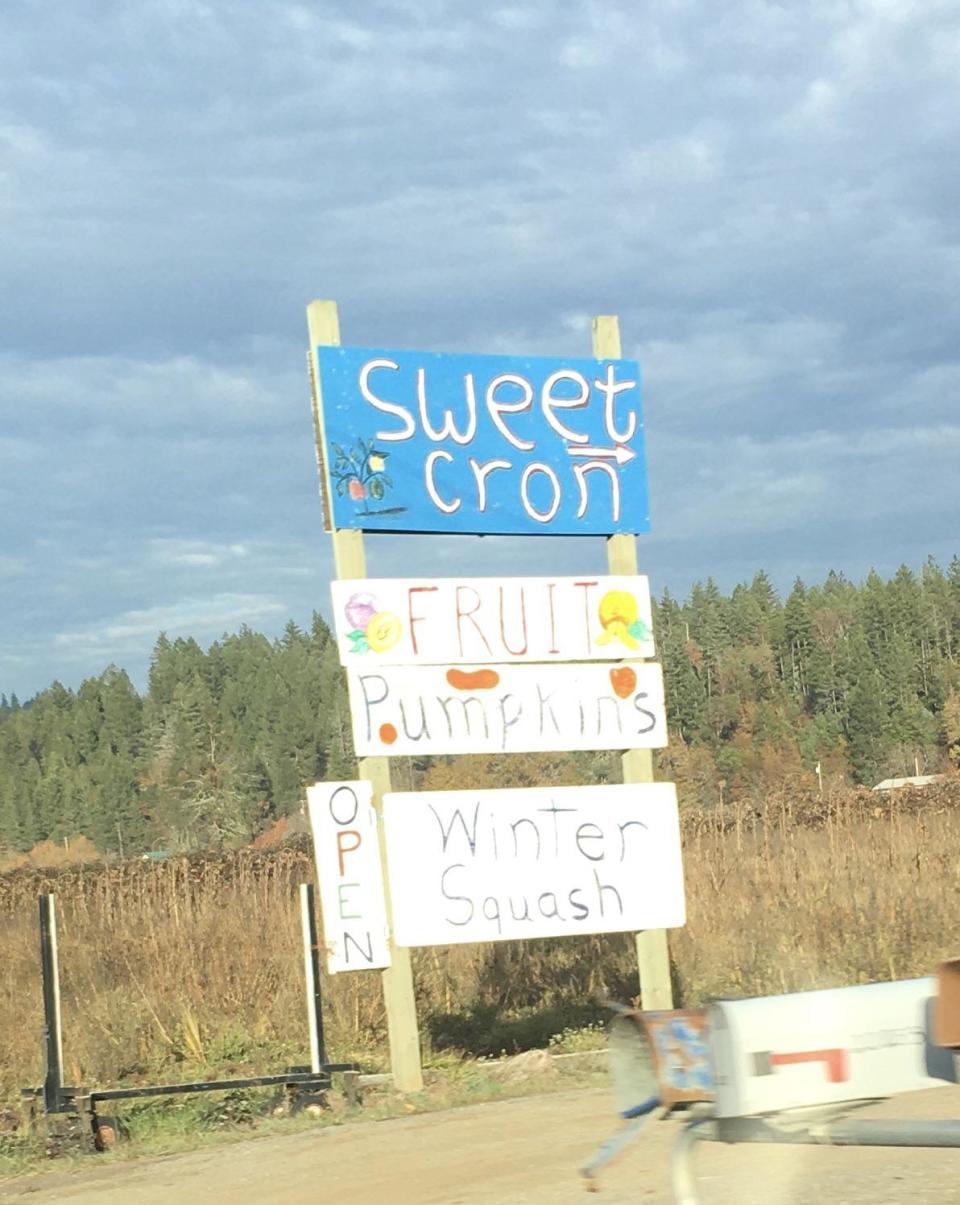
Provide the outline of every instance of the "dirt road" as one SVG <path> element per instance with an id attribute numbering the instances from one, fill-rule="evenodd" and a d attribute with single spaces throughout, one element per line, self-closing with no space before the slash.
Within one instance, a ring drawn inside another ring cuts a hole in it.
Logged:
<path id="1" fill-rule="evenodd" d="M 97 1170 L 55 1174 L 0 1186 L 0 1205 L 22 1202 L 61 1202 L 67 1205 L 239 1205 L 335 1202 L 339 1205 L 564 1205 L 585 1200 L 577 1170 L 618 1126 L 608 1091 L 590 1089 L 467 1107 L 451 1111 L 375 1123 L 356 1123 L 139 1162 L 104 1162 Z M 879 1205 L 960 1203 L 960 1151 L 877 1150 L 701 1144 L 696 1159 L 703 1205 Z M 670 1205 L 668 1156 L 681 1123 L 670 1121 L 655 1123 L 601 1178 L 601 1197 L 585 1198 L 610 1205 Z M 903 1097 L 860 1115 L 914 1118 L 960 1118 L 960 1088 L 944 1088 Z"/>

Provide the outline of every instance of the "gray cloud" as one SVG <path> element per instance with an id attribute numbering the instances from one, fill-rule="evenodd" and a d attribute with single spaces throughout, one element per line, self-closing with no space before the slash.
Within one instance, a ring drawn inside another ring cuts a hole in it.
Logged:
<path id="1" fill-rule="evenodd" d="M 545 0 L 470 6 L 431 1 L 297 4 L 271 0 L 100 0 L 46 17 L 28 0 L 7 0 L 0 23 L 0 288 L 6 303 L 0 330 L 0 689 L 30 693 L 58 673 L 71 681 L 121 656 L 141 675 L 151 638 L 136 626 L 196 614 L 199 635 L 248 614 L 269 630 L 324 603 L 331 556 L 321 533 L 304 365 L 304 303 L 316 295 L 339 298 L 345 341 L 360 345 L 535 353 L 589 352 L 589 315 L 620 313 L 626 353 L 643 361 L 655 532 L 640 547 L 657 589 L 712 573 L 727 584 L 764 566 L 782 583 L 838 565 L 853 573 L 954 553 L 960 308 L 959 3 L 955 0 L 728 4 Z M 411 564 L 493 572 L 603 564 L 599 542 L 374 540 L 375 570 L 394 573 Z"/>

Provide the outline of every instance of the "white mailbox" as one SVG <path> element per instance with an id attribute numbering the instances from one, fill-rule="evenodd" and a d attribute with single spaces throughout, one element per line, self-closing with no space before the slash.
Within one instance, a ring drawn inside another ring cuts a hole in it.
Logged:
<path id="1" fill-rule="evenodd" d="M 716 1003 L 710 1009 L 716 1093 L 715 1112 L 718 1117 L 741 1117 L 862 1099 L 885 1098 L 900 1092 L 936 1086 L 946 1080 L 956 1081 L 953 1054 L 933 1044 L 930 1036 L 936 979 L 921 979 Z"/>

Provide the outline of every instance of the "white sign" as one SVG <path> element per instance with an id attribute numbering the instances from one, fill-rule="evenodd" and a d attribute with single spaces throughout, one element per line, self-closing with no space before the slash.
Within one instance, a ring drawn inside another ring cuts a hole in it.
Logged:
<path id="1" fill-rule="evenodd" d="M 396 943 L 402 946 L 423 946 L 674 927 L 685 923 L 685 909 L 678 812 L 674 784 L 642 784 L 389 794 L 384 797 L 384 819 Z"/>
<path id="2" fill-rule="evenodd" d="M 930 1025 L 936 980 L 928 978 L 717 1003 L 709 1011 L 717 1088 L 715 1110 L 719 1117 L 745 1116 L 860 1099 L 883 1098 L 905 1091 L 934 1087 L 943 1079 L 957 1082 L 951 1053 L 932 1044 Z"/>
<path id="3" fill-rule="evenodd" d="M 335 624 L 342 665 L 367 669 L 382 665 L 592 661 L 655 656 L 649 583 L 646 577 L 584 577 L 336 580 L 331 583 Z"/>
<path id="4" fill-rule="evenodd" d="M 526 664 L 487 666 L 472 670 L 444 666 L 384 667 L 347 671 L 355 748 L 359 756 L 648 748 L 665 747 L 667 736 L 662 674 L 659 663 L 601 664 Z"/>
<path id="5" fill-rule="evenodd" d="M 316 783 L 306 789 L 313 836 L 329 973 L 385 967 L 391 965 L 376 814 L 372 804 L 372 785 L 364 781 Z"/>

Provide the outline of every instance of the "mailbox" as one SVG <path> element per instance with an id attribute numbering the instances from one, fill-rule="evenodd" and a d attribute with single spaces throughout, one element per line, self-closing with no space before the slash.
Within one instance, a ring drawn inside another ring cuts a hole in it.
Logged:
<path id="1" fill-rule="evenodd" d="M 716 1003 L 709 1008 L 715 1084 L 715 1110 L 717 1117 L 740 1117 L 855 1100 L 885 1098 L 897 1093 L 936 1086 L 946 1080 L 957 1082 L 952 1054 L 934 1043 L 932 1023 L 937 984 L 933 977 L 913 980 Z"/>

